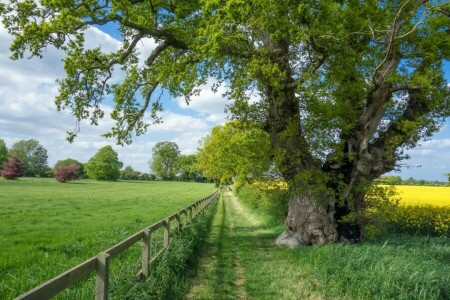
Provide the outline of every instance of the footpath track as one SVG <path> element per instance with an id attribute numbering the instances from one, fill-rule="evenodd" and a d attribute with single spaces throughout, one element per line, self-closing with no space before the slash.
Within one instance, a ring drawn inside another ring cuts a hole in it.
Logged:
<path id="1" fill-rule="evenodd" d="M 219 201 L 217 212 L 214 219 L 206 250 L 201 259 L 197 277 L 192 280 L 190 292 L 186 295 L 186 299 L 322 299 L 309 283 L 305 285 L 305 278 L 300 268 L 288 263 L 291 259 L 291 251 L 274 246 L 274 241 L 279 232 L 272 227 L 265 226 L 265 222 L 256 214 L 241 204 L 231 191 L 225 191 Z M 302 290 L 298 290 L 298 285 L 308 287 Z"/>

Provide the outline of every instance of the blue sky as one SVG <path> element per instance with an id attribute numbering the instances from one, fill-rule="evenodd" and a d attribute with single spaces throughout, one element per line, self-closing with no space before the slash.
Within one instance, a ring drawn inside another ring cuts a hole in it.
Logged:
<path id="1" fill-rule="evenodd" d="M 58 160 L 70 157 L 86 163 L 102 146 L 111 145 L 119 154 L 120 160 L 138 170 L 149 173 L 148 162 L 151 158 L 151 148 L 159 141 L 175 141 L 183 154 L 190 154 L 195 152 L 198 145 L 198 141 L 208 133 L 214 125 L 224 123 L 227 116 L 224 111 L 227 101 L 220 96 L 226 89 L 222 88 L 215 94 L 210 89 L 211 82 L 204 86 L 202 92 L 187 106 L 182 99 L 173 98 L 166 91 L 163 97 L 164 101 L 163 123 L 151 127 L 148 133 L 135 139 L 133 144 L 122 147 L 115 145 L 114 141 L 100 136 L 114 124 L 108 116 L 100 122 L 98 127 L 91 126 L 86 122 L 82 122 L 80 135 L 72 145 L 65 141 L 66 131 L 73 130 L 76 123 L 74 118 L 67 112 L 57 112 L 53 100 L 57 93 L 56 79 L 64 77 L 61 59 L 64 54 L 49 47 L 43 59 L 10 61 L 8 49 L 11 39 L 4 28 L 0 26 L 0 110 L 0 138 L 4 139 L 8 147 L 22 139 L 37 139 L 48 150 L 50 167 Z M 422 179 L 445 181 L 444 173 L 450 172 L 450 119 L 443 128 L 428 141 L 421 142 L 422 146 L 407 152 L 412 158 L 403 163 L 412 167 L 402 169 L 400 173 L 392 173 L 406 178 L 411 177 Z M 113 51 L 120 47 L 119 37 L 114 25 L 102 30 L 91 28 L 86 31 L 86 47 L 96 47 L 99 43 L 105 51 Z M 139 44 L 143 58 L 156 46 L 150 39 Z M 446 65 L 447 76 L 450 76 L 450 64 Z M 105 106 L 106 112 L 111 111 L 111 107 Z"/>

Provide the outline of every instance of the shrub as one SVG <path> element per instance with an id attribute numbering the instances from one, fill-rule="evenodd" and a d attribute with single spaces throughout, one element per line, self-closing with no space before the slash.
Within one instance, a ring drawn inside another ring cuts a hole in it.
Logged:
<path id="1" fill-rule="evenodd" d="M 366 194 L 365 201 L 366 208 L 362 215 L 359 217 L 358 221 L 362 226 L 364 239 L 373 240 L 382 234 L 387 233 L 388 229 L 387 225 L 394 216 L 399 204 L 398 194 L 395 186 L 386 186 L 372 185 Z"/>
<path id="2" fill-rule="evenodd" d="M 75 165 L 64 166 L 64 165 L 59 166 L 54 169 L 54 178 L 59 182 L 64 183 L 66 182 L 80 179 L 80 175 L 79 173 L 80 167 L 81 166 L 73 164 Z"/>
<path id="3" fill-rule="evenodd" d="M 275 187 L 279 184 L 277 183 L 269 188 L 265 189 L 259 187 L 247 185 L 243 186 L 238 189 L 236 194 L 239 196 L 239 199 L 251 207 L 260 210 L 276 219 L 280 220 L 284 220 L 287 213 L 289 200 L 289 192 L 282 187 Z"/>
<path id="4" fill-rule="evenodd" d="M 1 172 L 1 176 L 5 178 L 5 179 L 12 180 L 17 178 L 23 175 L 23 165 L 19 158 L 15 157 L 13 157 L 8 161 L 3 164 L 3 169 Z"/>

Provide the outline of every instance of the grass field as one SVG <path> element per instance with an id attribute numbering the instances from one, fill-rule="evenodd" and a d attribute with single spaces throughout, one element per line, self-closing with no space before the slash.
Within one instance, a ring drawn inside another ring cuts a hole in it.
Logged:
<path id="1" fill-rule="evenodd" d="M 274 241 L 279 233 L 284 229 L 284 225 L 278 225 L 261 212 L 250 209 L 238 200 L 229 192 L 219 204 L 209 241 L 209 246 L 202 259 L 199 274 L 191 283 L 191 288 L 188 299 L 353 299 L 450 299 L 450 243 L 449 239 L 402 235 L 389 235 L 372 242 L 366 242 L 356 245 L 335 244 L 323 246 L 314 246 L 302 247 L 292 250 L 275 246 Z"/>
<path id="2" fill-rule="evenodd" d="M 0 180 L 0 299 L 10 299 L 47 280 L 118 242 L 133 233 L 213 192 L 215 187 L 210 184 L 167 182 L 118 182 L 114 183 L 85 180 L 61 185 L 52 179 L 22 178 L 16 181 Z"/>
<path id="3" fill-rule="evenodd" d="M 400 205 L 422 205 L 426 204 L 438 206 L 446 206 L 450 207 L 450 187 L 444 187 L 422 186 L 412 186 L 398 185 L 400 186 L 395 186 L 401 198 Z"/>

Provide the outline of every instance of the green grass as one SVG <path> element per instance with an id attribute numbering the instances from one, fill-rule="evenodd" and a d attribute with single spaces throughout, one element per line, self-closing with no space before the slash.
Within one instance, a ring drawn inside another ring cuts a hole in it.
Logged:
<path id="1" fill-rule="evenodd" d="M 291 250 L 275 246 L 274 241 L 279 233 L 283 230 L 283 226 L 273 222 L 273 218 L 244 206 L 229 193 L 220 204 L 214 221 L 207 254 L 203 257 L 198 276 L 193 280 L 188 299 L 348 299 L 450 299 L 450 243 L 449 239 L 420 236 L 386 236 L 374 242 L 365 242 L 358 245 L 337 244 L 322 246 L 309 246 Z"/>
<path id="2" fill-rule="evenodd" d="M 61 184 L 51 179 L 22 178 L 16 181 L 0 180 L 0 299 L 11 299 L 53 277 L 116 243 L 135 232 L 213 192 L 215 187 L 209 184 L 166 182 L 100 182 L 85 180 L 65 184 Z"/>

